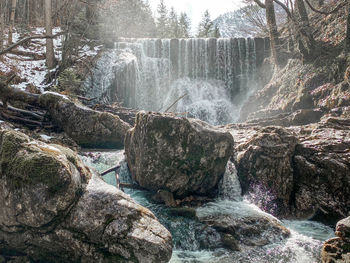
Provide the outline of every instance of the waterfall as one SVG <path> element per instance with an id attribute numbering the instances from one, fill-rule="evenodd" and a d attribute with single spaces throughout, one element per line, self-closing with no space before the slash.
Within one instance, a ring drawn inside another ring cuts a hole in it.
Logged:
<path id="1" fill-rule="evenodd" d="M 164 111 L 180 97 L 186 94 L 186 96 L 172 107 L 170 111 L 186 113 L 190 117 L 200 118 L 213 124 L 219 124 L 233 122 L 238 114 L 238 106 L 255 86 L 257 79 L 257 70 L 261 65 L 266 53 L 265 47 L 267 41 L 260 38 L 221 38 L 217 39 L 213 38 L 203 39 L 199 38 L 185 39 L 131 39 L 121 38 L 116 41 L 114 53 L 117 57 L 114 62 L 112 70 L 115 74 L 110 74 L 110 58 L 105 68 L 95 69 L 95 85 L 93 80 L 87 83 L 90 89 L 108 90 L 108 97 L 110 102 L 118 101 L 122 102 L 123 106 L 154 111 Z M 98 81 L 101 76 L 110 80 L 106 81 Z M 96 95 L 102 92 L 91 92 Z"/>

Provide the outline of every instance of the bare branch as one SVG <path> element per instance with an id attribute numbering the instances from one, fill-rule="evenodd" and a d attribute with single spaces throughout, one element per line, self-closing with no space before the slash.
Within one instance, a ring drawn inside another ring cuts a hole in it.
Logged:
<path id="1" fill-rule="evenodd" d="M 13 44 L 7 48 L 1 51 L 0 52 L 0 56 L 6 53 L 7 53 L 18 46 L 23 44 L 29 41 L 29 40 L 36 39 L 41 39 L 54 38 L 61 35 L 65 34 L 65 32 L 61 32 L 54 35 L 36 35 L 32 36 L 22 39 L 17 42 Z"/>
<path id="2" fill-rule="evenodd" d="M 338 12 L 339 10 L 347 5 L 347 3 L 345 0 L 344 2 L 339 4 L 335 9 L 329 12 L 325 12 L 325 11 L 318 10 L 312 6 L 310 2 L 307 0 L 304 1 L 307 3 L 311 10 L 317 13 L 325 15 L 328 15 Z"/>
<path id="3" fill-rule="evenodd" d="M 289 17 L 293 20 L 293 18 L 292 14 L 287 6 L 278 0 L 274 0 L 274 2 L 281 6 L 285 11 Z"/>
<path id="4" fill-rule="evenodd" d="M 259 0 L 254 0 L 255 3 L 262 8 L 266 8 L 265 4 L 264 4 Z"/>

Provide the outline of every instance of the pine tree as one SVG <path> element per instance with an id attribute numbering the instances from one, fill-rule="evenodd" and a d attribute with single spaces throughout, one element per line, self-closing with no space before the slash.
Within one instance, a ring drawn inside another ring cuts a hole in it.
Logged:
<path id="1" fill-rule="evenodd" d="M 211 37 L 213 34 L 214 29 L 214 25 L 212 21 L 208 10 L 207 9 L 204 13 L 204 14 L 200 23 L 199 22 L 197 37 L 208 38 L 206 37 Z"/>
<path id="2" fill-rule="evenodd" d="M 180 15 L 179 22 L 179 38 L 189 38 L 190 36 L 190 29 L 191 23 L 190 19 L 186 13 L 182 12 Z"/>
<path id="3" fill-rule="evenodd" d="M 163 38 L 167 38 L 169 34 L 168 35 L 169 24 L 168 13 L 167 8 L 164 2 L 164 0 L 160 0 L 160 2 L 157 9 L 158 16 L 157 21 L 157 29 L 158 37 Z"/>
<path id="4" fill-rule="evenodd" d="M 169 37 L 172 38 L 179 38 L 179 23 L 177 14 L 173 7 L 172 7 L 169 13 Z"/>
<path id="5" fill-rule="evenodd" d="M 218 38 L 222 37 L 221 36 L 219 27 L 216 25 L 215 25 L 212 36 L 211 37 Z"/>

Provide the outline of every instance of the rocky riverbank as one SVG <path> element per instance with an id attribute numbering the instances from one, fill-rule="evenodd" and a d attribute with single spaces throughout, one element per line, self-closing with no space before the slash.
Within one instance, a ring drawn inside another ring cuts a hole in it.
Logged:
<path id="1" fill-rule="evenodd" d="M 149 262 L 168 262 L 171 256 L 172 248 L 171 234 L 163 227 L 149 210 L 135 203 L 130 197 L 114 187 L 106 184 L 96 173 L 84 165 L 74 152 L 67 148 L 54 144 L 47 144 L 33 139 L 2 124 L 0 131 L 0 202 L 2 209 L 0 216 L 0 253 L 5 261 L 20 257 L 24 260 L 44 262 Z"/>

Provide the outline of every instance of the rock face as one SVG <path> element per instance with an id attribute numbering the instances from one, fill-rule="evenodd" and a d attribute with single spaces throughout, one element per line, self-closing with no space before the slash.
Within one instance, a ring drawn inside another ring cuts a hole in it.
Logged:
<path id="1" fill-rule="evenodd" d="M 295 206 L 296 212 L 301 214 L 316 213 L 316 216 L 324 219 L 329 222 L 334 222 L 347 216 L 350 210 L 350 201 L 349 197 L 350 189 L 350 119 L 327 118 L 316 125 L 312 125 L 298 128 L 292 128 L 298 136 L 300 141 L 296 148 L 294 156 L 294 178 Z"/>
<path id="2" fill-rule="evenodd" d="M 123 121 L 118 116 L 104 112 L 98 112 L 74 103 L 64 96 L 54 93 L 49 92 L 39 96 L 39 104 L 48 109 L 51 117 L 55 124 L 60 127 L 75 141 L 81 146 L 86 147 L 111 148 L 122 147 L 124 144 L 125 135 L 127 131 L 131 126 Z"/>
<path id="3" fill-rule="evenodd" d="M 288 128 L 274 127 L 262 127 L 246 125 L 230 125 L 226 126 L 235 139 L 235 154 L 234 158 L 237 168 L 240 181 L 242 186 L 243 194 L 249 194 L 253 201 L 266 211 L 281 216 L 295 216 L 299 218 L 308 218 L 313 217 L 317 220 L 323 220 L 334 223 L 338 220 L 347 216 L 350 210 L 350 201 L 349 197 L 350 189 L 350 123 L 349 119 L 330 117 L 326 117 L 316 124 Z"/>
<path id="4" fill-rule="evenodd" d="M 229 158 L 232 153 L 233 145 L 233 138 L 229 133 L 215 130 L 209 125 L 198 120 L 174 117 L 170 115 L 140 112 L 137 116 L 135 127 L 127 133 L 125 146 L 128 164 L 134 180 L 144 187 L 148 189 L 156 191 L 160 189 L 168 191 L 172 193 L 177 197 L 184 197 L 191 194 L 198 195 L 210 195 L 214 194 L 218 183 L 224 174 L 226 165 Z"/>
<path id="5" fill-rule="evenodd" d="M 345 263 L 350 262 L 350 216 L 338 222 L 336 226 L 336 234 L 338 237 L 330 239 L 326 241 L 322 249 L 321 255 L 323 263 Z"/>
<path id="6" fill-rule="evenodd" d="M 131 198 L 115 188 L 104 183 L 100 177 L 92 173 L 71 150 L 58 145 L 50 145 L 32 140 L 28 136 L 10 129 L 0 128 L 0 204 L 2 211 L 0 215 L 0 254 L 7 259 L 11 259 L 15 255 L 20 255 L 32 261 L 48 262 L 168 262 L 171 256 L 172 246 L 171 235 L 157 220 L 149 210 L 135 203 Z"/>
<path id="7" fill-rule="evenodd" d="M 289 209 L 289 204 L 293 187 L 293 171 L 292 164 L 293 156 L 297 143 L 297 139 L 293 134 L 282 128 L 274 127 L 269 127 L 265 128 L 258 128 L 251 131 L 251 137 L 244 131 L 240 134 L 246 137 L 246 141 L 238 141 L 236 148 L 237 153 L 236 158 L 238 174 L 242 187 L 243 193 L 255 192 L 261 188 L 267 190 L 270 199 L 267 201 L 277 204 L 277 211 L 269 211 L 279 214 L 285 214 Z M 239 137 L 238 132 L 233 132 L 234 137 Z"/>

